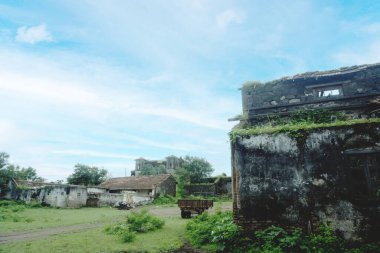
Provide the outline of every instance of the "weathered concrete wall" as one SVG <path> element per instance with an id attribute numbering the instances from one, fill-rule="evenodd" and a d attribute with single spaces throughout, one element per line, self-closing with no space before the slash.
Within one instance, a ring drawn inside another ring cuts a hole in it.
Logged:
<path id="1" fill-rule="evenodd" d="M 55 207 L 59 207 L 64 208 L 68 207 L 73 208 L 78 208 L 86 205 L 87 197 L 87 192 L 86 187 L 70 185 L 56 185 L 52 186 L 46 186 L 41 188 L 21 190 L 18 195 L 18 199 L 24 201 L 28 203 L 33 200 L 34 200 L 40 203 Z"/>
<path id="2" fill-rule="evenodd" d="M 176 196 L 176 182 L 173 176 L 171 176 L 168 178 L 163 182 L 157 186 L 155 187 L 154 191 L 153 196 L 166 195 Z"/>
<path id="3" fill-rule="evenodd" d="M 342 111 L 354 117 L 369 117 L 375 110 L 379 108 L 378 104 L 370 102 L 375 98 L 378 98 L 380 94 L 380 64 L 373 64 L 340 69 L 331 71 L 306 73 L 280 79 L 269 82 L 263 85 L 259 84 L 245 85 L 242 89 L 243 112 L 247 113 L 252 123 L 263 121 L 267 120 L 267 115 L 275 115 L 277 116 L 286 115 L 292 112 L 307 109 L 329 109 Z M 324 89 L 335 89 L 340 95 L 320 96 L 319 92 Z"/>
<path id="4" fill-rule="evenodd" d="M 119 193 L 103 193 L 99 195 L 97 205 L 95 205 L 100 207 L 103 206 L 115 206 L 115 204 L 116 204 L 123 201 L 124 199 L 124 195 Z"/>
<path id="5" fill-rule="evenodd" d="M 380 198 L 376 193 L 380 187 L 380 124 L 375 123 L 341 127 L 320 129 L 291 135 L 285 133 L 273 135 L 265 134 L 247 137 L 238 137 L 235 143 L 232 143 L 232 162 L 234 213 L 235 219 L 248 230 L 265 227 L 271 224 L 275 224 L 290 227 L 300 227 L 305 230 L 316 229 L 321 222 L 330 224 L 333 228 L 345 238 L 351 240 L 374 240 L 375 235 L 380 234 Z"/>

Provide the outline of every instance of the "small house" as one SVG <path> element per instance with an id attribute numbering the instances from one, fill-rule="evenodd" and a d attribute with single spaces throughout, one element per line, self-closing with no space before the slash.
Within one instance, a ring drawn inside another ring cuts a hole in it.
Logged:
<path id="1" fill-rule="evenodd" d="M 104 188 L 108 189 L 109 193 L 121 193 L 124 191 L 131 191 L 135 192 L 138 196 L 145 196 L 156 197 L 160 195 L 169 195 L 176 196 L 176 182 L 173 176 L 169 174 L 163 174 L 161 175 L 142 176 L 124 177 L 112 178 L 102 183 L 100 186 Z"/>

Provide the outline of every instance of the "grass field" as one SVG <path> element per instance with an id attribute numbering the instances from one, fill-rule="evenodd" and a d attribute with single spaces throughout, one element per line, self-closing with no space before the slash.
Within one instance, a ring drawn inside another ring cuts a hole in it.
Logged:
<path id="1" fill-rule="evenodd" d="M 71 209 L 40 208 L 33 208 L 31 209 L 26 209 L 16 214 L 18 217 L 30 219 L 30 222 L 24 222 L 22 218 L 20 222 L 8 221 L 4 221 L 0 223 L 0 232 L 7 232 L 31 230 L 45 228 L 57 227 L 64 226 L 87 223 L 94 223 L 115 222 L 125 218 L 127 213 L 125 211 L 121 211 L 111 208 L 93 208 Z"/>
<path id="2" fill-rule="evenodd" d="M 165 217 L 165 226 L 160 230 L 145 234 L 138 234 L 134 242 L 130 243 L 123 243 L 117 236 L 107 235 L 103 232 L 103 227 L 101 228 L 90 229 L 73 233 L 50 236 L 45 239 L 13 243 L 0 244 L 0 252 L 4 253 L 19 252 L 41 253 L 60 252 L 71 253 L 80 252 L 161 252 L 170 249 L 176 249 L 182 247 L 184 236 L 184 229 L 186 221 L 178 217 Z"/>
<path id="3" fill-rule="evenodd" d="M 59 252 L 155 252 L 164 252 L 170 249 L 178 249 L 185 243 L 185 226 L 188 220 L 180 218 L 180 211 L 176 205 L 171 204 L 169 205 L 151 205 L 146 207 L 153 215 L 158 216 L 166 222 L 162 229 L 152 232 L 144 234 L 138 234 L 134 241 L 130 243 L 123 243 L 117 236 L 104 234 L 104 228 L 108 225 L 117 223 L 126 219 L 127 214 L 131 211 L 123 211 L 112 208 L 92 208 L 70 209 L 42 208 L 26 208 L 16 213 L 21 219 L 17 222 L 10 220 L 0 222 L 0 238 L 11 232 L 16 234 L 31 233 L 35 234 L 41 231 L 48 231 L 57 228 L 62 228 L 69 227 L 73 225 L 96 225 L 94 227 L 52 235 L 37 237 L 32 240 L 27 238 L 19 241 L 0 243 L 0 253 L 13 253 L 26 252 L 30 253 Z M 226 203 L 216 203 L 214 209 L 230 209 L 232 205 L 230 201 Z"/>

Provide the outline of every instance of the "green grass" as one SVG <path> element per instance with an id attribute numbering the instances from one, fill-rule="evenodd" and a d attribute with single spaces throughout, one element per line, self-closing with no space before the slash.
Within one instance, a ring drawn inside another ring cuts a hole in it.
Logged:
<path id="1" fill-rule="evenodd" d="M 177 249 L 182 246 L 185 235 L 185 225 L 187 221 L 178 217 L 165 217 L 165 225 L 162 229 L 148 233 L 142 234 L 138 234 L 133 242 L 129 243 L 123 243 L 119 237 L 108 235 L 104 233 L 104 228 L 91 229 L 74 233 L 64 234 L 52 236 L 39 240 L 4 244 L 0 244 L 0 252 L 6 252 L 8 253 L 17 252 L 43 253 L 58 252 L 72 253 L 93 252 L 158 252 L 173 249 Z"/>
<path id="2" fill-rule="evenodd" d="M 126 217 L 126 212 L 106 207 L 104 208 L 92 208 L 70 209 L 41 208 L 26 209 L 16 214 L 24 218 L 18 222 L 14 222 L 13 220 L 7 220 L 0 223 L 0 232 L 10 232 L 17 231 L 32 230 L 44 228 L 59 227 L 80 224 L 106 222 L 117 222 Z M 24 222 L 24 219 L 27 219 L 31 222 Z"/>
<path id="3" fill-rule="evenodd" d="M 334 127 L 349 126 L 361 124 L 367 124 L 380 123 L 380 118 L 372 118 L 368 119 L 359 119 L 343 120 L 339 120 L 335 122 L 329 123 L 321 123 L 301 122 L 290 124 L 280 125 L 274 126 L 270 124 L 262 125 L 244 129 L 239 128 L 233 129 L 230 133 L 230 138 L 232 142 L 235 142 L 238 137 L 245 137 L 263 134 L 294 133 L 301 131 L 307 131 L 320 128 L 327 128 Z"/>

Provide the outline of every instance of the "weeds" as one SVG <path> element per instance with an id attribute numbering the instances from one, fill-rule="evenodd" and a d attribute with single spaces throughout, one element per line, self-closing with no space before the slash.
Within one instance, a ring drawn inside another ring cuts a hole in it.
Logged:
<path id="1" fill-rule="evenodd" d="M 229 133 L 231 142 L 235 143 L 238 137 L 245 137 L 263 134 L 271 134 L 288 133 L 291 135 L 297 135 L 298 133 L 305 132 L 315 129 L 320 128 L 324 128 L 345 126 L 349 126 L 359 124 L 380 123 L 380 118 L 372 118 L 370 119 L 360 119 L 342 120 L 338 120 L 334 122 L 326 123 L 316 123 L 307 121 L 303 121 L 281 125 L 277 125 L 269 124 L 257 126 L 249 128 L 243 129 L 238 128 L 234 129 Z"/>
<path id="2" fill-rule="evenodd" d="M 162 195 L 164 196 L 159 196 L 159 197 L 154 199 L 152 203 L 156 205 L 163 205 L 172 204 L 176 204 L 178 199 L 172 196 L 166 195 Z"/>
<path id="3" fill-rule="evenodd" d="M 309 235 L 304 234 L 301 230 L 297 229 L 289 232 L 280 227 L 272 226 L 264 230 L 256 231 L 253 236 L 249 238 L 244 236 L 241 232 L 240 228 L 233 222 L 232 214 L 228 212 L 222 213 L 222 211 L 210 216 L 206 211 L 205 213 L 188 222 L 186 229 L 186 234 L 191 243 L 195 246 L 204 248 L 216 252 L 233 252 L 238 253 L 242 252 L 261 253 L 283 253 L 287 252 L 308 253 L 338 253 L 342 252 L 351 253 L 371 253 L 380 252 L 380 243 L 364 244 L 356 248 L 351 248 L 340 238 L 336 236 L 328 226 L 322 225 L 316 233 Z"/>
<path id="4" fill-rule="evenodd" d="M 233 221 L 232 212 L 217 212 L 216 214 L 210 215 L 206 211 L 204 213 L 198 216 L 194 219 L 189 222 L 186 227 L 186 233 L 191 242 L 196 246 L 201 246 L 207 244 L 218 251 L 228 251 L 232 249 L 235 245 L 239 244 L 240 240 L 240 233 L 239 228 Z"/>
<path id="5" fill-rule="evenodd" d="M 25 204 L 25 203 L 21 201 L 1 200 L 0 203 L 0 222 L 25 222 L 29 223 L 35 221 L 31 218 L 27 218 L 20 215 L 17 213 L 22 213 L 25 209 L 30 208 L 34 208 L 41 207 L 41 205 L 37 203 Z"/>
<path id="6" fill-rule="evenodd" d="M 107 226 L 105 229 L 105 233 L 119 236 L 123 242 L 132 242 L 135 238 L 137 233 L 145 233 L 159 229 L 163 227 L 165 222 L 162 220 L 148 213 L 148 210 L 145 209 L 139 212 L 132 212 L 127 218 L 126 222 L 114 225 Z"/>

